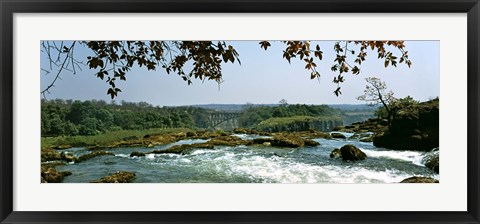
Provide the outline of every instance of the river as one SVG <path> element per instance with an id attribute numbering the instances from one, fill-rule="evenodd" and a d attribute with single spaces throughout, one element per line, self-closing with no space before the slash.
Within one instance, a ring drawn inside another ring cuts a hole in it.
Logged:
<path id="1" fill-rule="evenodd" d="M 360 142 L 356 140 L 314 139 L 319 142 L 320 146 L 294 149 L 267 147 L 235 146 L 237 147 L 217 146 L 213 149 L 197 149 L 187 155 L 173 154 L 148 154 L 144 157 L 130 157 L 130 153 L 134 151 L 143 152 L 165 149 L 173 145 L 205 142 L 209 140 L 193 139 L 195 140 L 182 140 L 175 143 L 149 148 L 120 148 L 105 150 L 115 154 L 115 156 L 101 156 L 79 163 L 73 163 L 63 166 L 56 166 L 57 171 L 71 171 L 72 175 L 65 177 L 63 182 L 78 183 L 90 182 L 119 171 L 128 171 L 137 174 L 133 182 L 142 183 L 397 183 L 406 178 L 413 176 L 422 176 L 431 177 L 439 180 L 439 175 L 428 169 L 423 164 L 424 157 L 433 152 L 398 151 L 375 147 L 372 143 Z M 351 162 L 342 161 L 341 158 L 331 159 L 328 154 L 335 148 L 339 148 L 346 144 L 353 144 L 362 150 L 367 156 L 366 160 Z M 84 148 L 72 148 L 64 150 L 76 156 L 92 152 Z M 248 139 L 260 137 L 248 135 L 235 135 L 243 138 Z M 349 137 L 350 133 L 342 133 Z"/>

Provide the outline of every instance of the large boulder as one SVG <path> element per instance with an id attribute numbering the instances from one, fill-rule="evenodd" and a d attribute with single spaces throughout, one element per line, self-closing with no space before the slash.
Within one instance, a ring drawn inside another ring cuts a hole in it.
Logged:
<path id="1" fill-rule="evenodd" d="M 337 148 L 335 148 L 330 154 L 330 158 L 334 158 L 333 159 L 341 157 L 341 150 Z"/>
<path id="2" fill-rule="evenodd" d="M 374 146 L 400 150 L 408 150 L 427 151 L 439 146 L 439 99 L 429 101 L 408 106 L 399 111 L 391 122 L 389 129 L 385 132 L 374 137 L 373 142 Z"/>
<path id="3" fill-rule="evenodd" d="M 424 177 L 415 176 L 404 179 L 399 183 L 439 183 L 439 181 L 435 179 L 428 177 Z"/>
<path id="4" fill-rule="evenodd" d="M 340 148 L 342 159 L 348 161 L 364 160 L 367 157 L 366 154 L 356 147 L 354 145 L 348 144 L 349 145 L 344 145 L 344 146 Z"/>

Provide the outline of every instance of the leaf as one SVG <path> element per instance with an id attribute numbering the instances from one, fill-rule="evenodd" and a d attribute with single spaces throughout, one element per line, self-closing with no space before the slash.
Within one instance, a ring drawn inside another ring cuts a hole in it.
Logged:
<path id="1" fill-rule="evenodd" d="M 340 95 L 341 95 L 341 90 L 340 92 L 341 87 L 338 87 L 334 92 L 337 97 Z"/>
<path id="2" fill-rule="evenodd" d="M 266 51 L 268 47 L 272 45 L 267 41 L 262 41 L 258 44 L 260 44 L 262 49 L 263 47 Z"/>

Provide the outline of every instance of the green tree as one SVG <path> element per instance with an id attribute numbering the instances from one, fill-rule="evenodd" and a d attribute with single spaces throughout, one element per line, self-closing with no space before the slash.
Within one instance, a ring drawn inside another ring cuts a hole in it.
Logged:
<path id="1" fill-rule="evenodd" d="M 240 63 L 239 54 L 232 45 L 228 45 L 225 41 L 41 41 L 43 58 L 49 61 L 49 67 L 41 70 L 50 75 L 56 66 L 55 78 L 41 93 L 45 96 L 50 90 L 63 72 L 70 71 L 75 74 L 85 60 L 88 66 L 96 77 L 107 82 L 110 86 L 106 92 L 113 100 L 121 90 L 115 83 L 119 80 L 126 81 L 128 73 L 134 65 L 151 70 L 163 69 L 167 74 L 176 73 L 190 85 L 193 79 L 212 80 L 222 84 L 222 63 Z M 350 73 L 356 75 L 360 73 L 361 65 L 366 59 L 369 53 L 377 54 L 378 58 L 383 60 L 385 66 L 397 66 L 397 63 L 404 63 L 410 67 L 412 63 L 409 58 L 403 41 L 338 41 L 332 46 L 336 55 L 330 70 L 336 73 L 332 81 L 338 85 L 334 92 L 338 96 L 341 92 L 340 84 L 346 80 L 344 74 Z M 311 41 L 278 41 L 285 46 L 283 57 L 290 63 L 293 58 L 305 62 L 305 68 L 311 79 L 320 78 L 321 74 L 317 71 L 317 63 L 323 59 L 323 52 L 318 44 L 312 46 Z M 84 59 L 76 58 L 74 52 L 77 47 L 87 48 L 91 53 Z M 259 41 L 260 47 L 266 50 L 271 46 L 271 41 Z M 395 56 L 392 50 L 396 50 L 399 56 Z"/>

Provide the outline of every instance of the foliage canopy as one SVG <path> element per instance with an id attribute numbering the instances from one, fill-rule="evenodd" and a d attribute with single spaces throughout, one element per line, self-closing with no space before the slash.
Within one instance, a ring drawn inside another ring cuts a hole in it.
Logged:
<path id="1" fill-rule="evenodd" d="M 54 79 L 41 93 L 45 96 L 53 86 L 63 72 L 68 71 L 75 73 L 85 65 L 92 70 L 94 75 L 104 81 L 110 85 L 106 92 L 113 100 L 122 90 L 116 86 L 116 81 L 121 80 L 126 81 L 128 72 L 135 66 L 152 70 L 163 69 L 167 74 L 175 73 L 189 84 L 193 84 L 191 79 L 212 80 L 222 84 L 222 63 L 236 63 L 241 64 L 239 54 L 235 48 L 224 41 L 70 41 L 41 41 L 42 55 L 48 60 L 48 66 L 41 70 L 48 74 L 56 71 Z M 398 63 L 403 63 L 410 67 L 412 63 L 409 58 L 403 41 L 346 41 L 336 41 L 333 47 L 335 58 L 330 69 L 336 74 L 333 78 L 333 82 L 337 84 L 334 94 L 338 96 L 341 92 L 340 83 L 345 81 L 345 74 L 350 73 L 356 75 L 360 74 L 361 66 L 370 53 L 376 53 L 379 59 L 383 60 L 385 67 L 392 66 L 396 67 Z M 278 41 L 284 45 L 283 56 L 289 63 L 295 59 L 303 61 L 306 69 L 311 79 L 320 78 L 321 74 L 317 70 L 317 63 L 323 60 L 323 51 L 318 44 L 312 45 L 312 41 Z M 85 60 L 76 56 L 74 51 L 79 46 L 87 49 L 89 53 Z M 271 45 L 271 41 L 260 41 L 259 46 L 266 51 Z M 392 49 L 398 51 L 396 57 Z"/>

